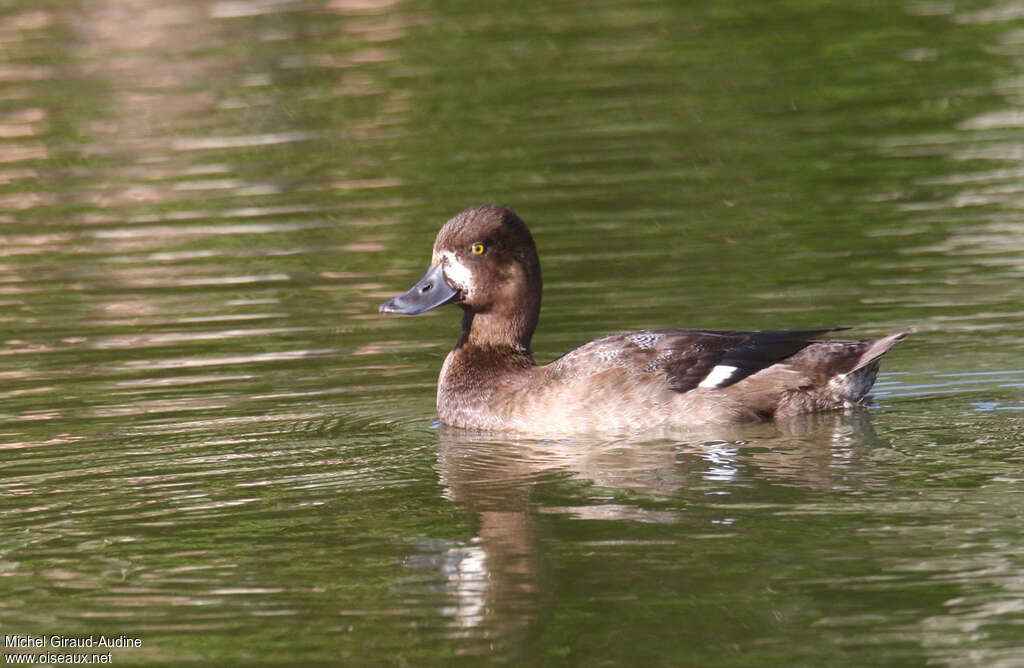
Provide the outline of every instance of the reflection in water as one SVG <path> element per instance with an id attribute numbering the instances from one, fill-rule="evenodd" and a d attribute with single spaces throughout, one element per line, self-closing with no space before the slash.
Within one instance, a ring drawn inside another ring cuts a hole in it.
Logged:
<path id="1" fill-rule="evenodd" d="M 463 544 L 447 550 L 440 569 L 450 585 L 453 603 L 444 610 L 462 630 L 474 629 L 511 643 L 540 615 L 544 550 L 537 542 L 538 513 L 566 515 L 584 520 L 629 521 L 670 524 L 694 521 L 679 511 L 645 507 L 655 501 L 709 504 L 720 507 L 710 523 L 722 527 L 731 525 L 728 496 L 757 478 L 817 490 L 863 489 L 876 485 L 870 478 L 853 476 L 882 444 L 874 433 L 866 410 L 807 415 L 791 421 L 688 429 L 672 439 L 626 438 L 611 441 L 589 436 L 557 441 L 511 440 L 501 435 L 463 430 L 441 425 L 438 470 L 445 497 L 459 504 L 476 519 L 475 537 Z M 536 485 L 563 477 L 584 483 L 595 492 L 578 505 L 540 506 L 530 493 Z"/>
<path id="2" fill-rule="evenodd" d="M 157 6 L 136 0 L 106 0 L 79 7 L 11 13 L 0 17 L 0 39 L 14 62 L 0 73 L 6 107 L 0 111 L 0 188 L 14 184 L 14 191 L 0 193 L 5 228 L 0 235 L 0 302 L 9 308 L 0 317 L 21 329 L 0 348 L 0 356 L 47 355 L 48 363 L 27 366 L 8 378 L 24 382 L 7 396 L 36 395 L 51 408 L 8 406 L 8 414 L 32 421 L 222 410 L 266 393 L 258 374 L 229 372 L 206 384 L 208 394 L 151 398 L 147 389 L 126 389 L 143 373 L 163 373 L 162 387 L 187 386 L 165 376 L 199 367 L 241 367 L 346 354 L 329 327 L 310 324 L 310 292 L 342 293 L 330 316 L 363 313 L 374 297 L 350 298 L 390 271 L 362 259 L 391 248 L 390 209 L 403 200 L 389 193 L 405 183 L 398 176 L 380 174 L 371 130 L 400 128 L 406 119 L 408 92 L 388 79 L 400 52 L 381 48 L 357 49 L 364 38 L 376 44 L 400 39 L 423 19 L 396 11 L 400 2 L 337 2 L 323 8 L 338 20 L 318 20 L 325 50 L 337 29 L 346 45 L 332 56 L 299 59 L 296 39 L 308 28 L 307 4 L 239 1 L 206 5 L 174 0 Z M 61 46 L 60 66 L 30 64 L 52 40 Z M 72 391 L 40 383 L 54 378 L 81 380 Z M 93 363 L 104 350 L 125 352 L 108 365 Z M 92 396 L 115 396 L 110 406 L 93 406 Z M 265 326 L 232 327 L 232 321 L 265 321 Z M 322 79 L 323 88 L 311 89 L 303 78 Z M 330 110 L 330 123 L 315 114 Z M 347 161 L 339 149 L 358 155 Z"/>
<path id="3" fill-rule="evenodd" d="M 986 96 L 997 98 L 1004 109 L 989 108 L 961 117 L 947 133 L 911 134 L 880 140 L 879 145 L 884 156 L 898 159 L 937 158 L 950 169 L 939 174 L 924 173 L 913 180 L 912 189 L 894 198 L 895 207 L 908 214 L 894 228 L 874 230 L 869 234 L 922 240 L 904 247 L 897 265 L 904 274 L 895 280 L 877 281 L 876 285 L 914 284 L 920 287 L 909 305 L 922 310 L 921 325 L 942 331 L 997 330 L 1003 345 L 1018 347 L 1024 342 L 1017 327 L 1006 328 L 1006 323 L 1020 321 L 1020 301 L 1024 294 L 1024 225 L 1019 214 L 1024 205 L 1024 187 L 1021 183 L 1024 148 L 1019 131 L 1024 125 L 1020 94 L 1022 75 L 1018 58 L 1011 74 L 985 87 L 965 87 L 950 93 L 942 102 Z M 995 42 L 984 46 L 989 52 L 1010 55 L 1020 54 L 1022 32 L 1011 24 L 1022 15 L 1019 2 L 996 2 L 982 9 L 939 4 L 931 8 L 959 26 L 989 26 Z M 889 297 L 882 296 L 873 301 L 883 304 Z"/>

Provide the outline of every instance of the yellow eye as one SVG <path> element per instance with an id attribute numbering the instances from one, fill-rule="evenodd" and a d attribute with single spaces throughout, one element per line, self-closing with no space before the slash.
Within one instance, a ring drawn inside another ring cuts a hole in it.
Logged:
<path id="1" fill-rule="evenodd" d="M 472 253 L 476 255 L 480 255 L 484 253 L 485 247 L 483 243 L 477 242 L 472 245 L 471 248 Z"/>

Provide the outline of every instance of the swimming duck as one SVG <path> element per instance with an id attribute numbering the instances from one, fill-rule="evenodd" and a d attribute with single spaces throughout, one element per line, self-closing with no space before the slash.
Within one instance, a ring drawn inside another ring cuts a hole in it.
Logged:
<path id="1" fill-rule="evenodd" d="M 614 334 L 591 341 L 542 366 L 535 363 L 530 346 L 540 313 L 542 285 L 540 261 L 532 235 L 521 218 L 510 209 L 495 205 L 473 206 L 450 219 L 437 234 L 429 271 L 408 291 L 380 305 L 381 312 L 415 315 L 448 303 L 457 303 L 463 311 L 461 336 L 443 364 L 437 387 L 437 409 L 441 422 L 458 427 L 548 434 L 579 431 L 634 431 L 702 424 L 763 420 L 860 404 L 875 381 L 881 356 L 914 330 L 903 329 L 876 340 L 825 340 L 816 338 L 837 328 L 807 330 L 727 331 L 656 329 Z"/>

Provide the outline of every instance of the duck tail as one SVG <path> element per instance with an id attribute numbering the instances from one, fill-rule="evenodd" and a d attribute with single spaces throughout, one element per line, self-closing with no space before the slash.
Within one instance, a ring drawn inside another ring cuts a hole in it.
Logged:
<path id="1" fill-rule="evenodd" d="M 856 363 L 846 374 L 848 375 L 853 374 L 871 365 L 876 362 L 887 352 L 910 334 L 916 331 L 914 327 L 909 327 L 873 341 L 861 354 Z"/>

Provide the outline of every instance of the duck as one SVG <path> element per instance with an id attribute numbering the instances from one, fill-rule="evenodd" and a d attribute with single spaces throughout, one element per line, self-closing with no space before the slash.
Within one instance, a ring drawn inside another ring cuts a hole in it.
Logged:
<path id="1" fill-rule="evenodd" d="M 882 356 L 914 330 L 908 327 L 871 341 L 818 338 L 843 328 L 744 331 L 688 329 L 650 329 L 612 334 L 590 341 L 543 365 L 535 362 L 530 344 L 541 312 L 542 285 L 541 266 L 535 241 L 524 221 L 508 207 L 490 204 L 467 208 L 447 221 L 437 234 L 428 271 L 411 289 L 379 305 L 379 313 L 416 315 L 450 303 L 462 308 L 461 335 L 443 363 L 437 385 L 436 406 L 440 422 L 463 429 L 550 434 L 585 432 L 634 432 L 722 423 L 762 421 L 861 405 L 875 381 Z"/>

